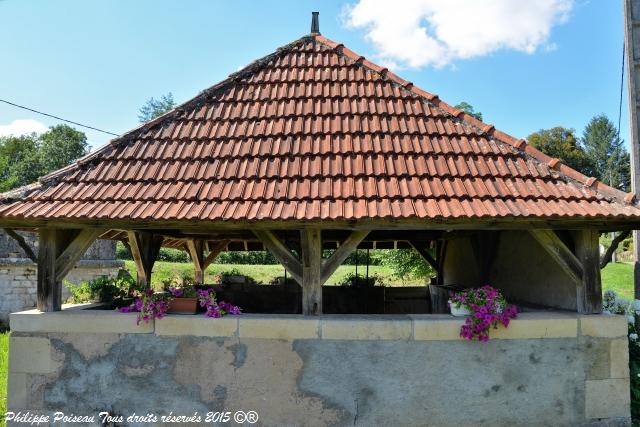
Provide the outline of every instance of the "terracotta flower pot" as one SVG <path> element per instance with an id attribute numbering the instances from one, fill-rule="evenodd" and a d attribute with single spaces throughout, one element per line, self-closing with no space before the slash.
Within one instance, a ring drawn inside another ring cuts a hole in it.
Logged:
<path id="1" fill-rule="evenodd" d="M 197 310 L 197 306 L 198 302 L 197 298 L 174 298 L 169 301 L 168 313 L 187 314 L 195 314 Z"/>

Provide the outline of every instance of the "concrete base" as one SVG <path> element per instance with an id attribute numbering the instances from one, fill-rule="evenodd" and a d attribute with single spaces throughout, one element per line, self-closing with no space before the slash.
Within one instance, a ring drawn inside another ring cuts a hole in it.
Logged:
<path id="1" fill-rule="evenodd" d="M 629 376 L 625 318 L 621 316 L 585 316 L 551 312 L 523 314 L 507 328 L 495 331 L 490 343 L 468 342 L 457 337 L 462 320 L 447 315 L 351 316 L 246 315 L 219 319 L 174 315 L 147 325 L 135 326 L 135 314 L 73 308 L 56 313 L 23 312 L 11 314 L 9 410 L 45 414 L 61 411 L 67 414 L 94 416 L 103 411 L 119 414 L 191 415 L 219 411 L 256 411 L 262 426 L 354 426 L 396 425 L 400 426 L 605 425 L 629 425 Z M 149 424 L 170 425 L 159 420 Z"/>

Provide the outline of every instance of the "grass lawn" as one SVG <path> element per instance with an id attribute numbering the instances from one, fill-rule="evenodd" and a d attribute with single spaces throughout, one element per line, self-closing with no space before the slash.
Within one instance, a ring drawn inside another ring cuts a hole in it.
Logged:
<path id="1" fill-rule="evenodd" d="M 601 272 L 603 291 L 610 290 L 614 290 L 620 297 L 631 300 L 633 299 L 633 265 L 630 263 L 609 263 Z"/>
<path id="2" fill-rule="evenodd" d="M 5 426 L 4 415 L 6 410 L 7 392 L 8 363 L 9 332 L 0 332 L 0 426 Z"/>
<path id="3" fill-rule="evenodd" d="M 284 268 L 279 265 L 246 265 L 224 264 L 213 264 L 206 270 L 205 277 L 205 282 L 212 283 L 214 276 L 220 272 L 229 271 L 233 269 L 239 270 L 243 274 L 252 277 L 259 283 L 269 283 L 273 278 L 284 275 Z M 159 285 L 164 281 L 185 274 L 193 277 L 193 265 L 189 263 L 181 263 L 163 262 L 159 261 L 154 264 L 152 275 L 152 285 Z M 412 286 L 425 285 L 424 281 L 411 279 L 403 281 L 393 276 L 391 269 L 385 266 L 369 266 L 369 276 L 377 275 L 381 276 L 385 284 L 393 286 Z M 351 265 L 342 265 L 337 270 L 330 278 L 327 283 L 330 284 L 338 284 L 348 273 L 355 273 L 355 266 Z M 135 277 L 135 266 L 133 261 L 125 261 L 125 265 L 128 271 Z M 365 274 L 365 266 L 358 266 L 358 274 L 364 276 Z"/>

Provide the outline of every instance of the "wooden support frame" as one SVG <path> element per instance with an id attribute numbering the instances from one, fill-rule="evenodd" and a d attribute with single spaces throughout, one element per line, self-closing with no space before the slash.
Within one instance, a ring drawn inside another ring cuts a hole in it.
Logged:
<path id="1" fill-rule="evenodd" d="M 560 266 L 576 285 L 581 284 L 583 272 L 583 267 L 581 262 L 578 258 L 564 243 L 553 230 L 545 229 L 541 230 L 528 230 L 534 238 L 556 262 Z"/>
<path id="2" fill-rule="evenodd" d="M 204 273 L 208 267 L 215 259 L 227 246 L 229 242 L 228 240 L 217 242 L 214 245 L 207 241 L 199 240 L 188 240 L 186 244 L 189 253 L 195 268 L 194 280 L 196 284 L 204 284 Z M 208 249 L 209 253 L 205 256 L 205 249 Z"/>
<path id="3" fill-rule="evenodd" d="M 553 230 L 529 230 L 532 235 L 570 277 L 576 286 L 576 305 L 578 313 L 589 314 L 602 312 L 602 295 L 600 269 L 599 242 L 599 231 L 586 229 L 571 232 L 575 248 L 575 253 L 570 250 Z"/>
<path id="4" fill-rule="evenodd" d="M 299 260 L 273 231 L 263 230 L 254 230 L 255 235 L 262 241 L 264 245 L 281 263 L 291 275 L 303 288 L 303 315 L 317 315 L 322 313 L 322 286 L 349 255 L 362 241 L 368 235 L 368 231 L 353 231 L 328 259 L 322 259 L 322 243 L 321 228 L 301 229 L 300 242 L 301 259 Z"/>
<path id="5" fill-rule="evenodd" d="M 127 231 L 128 239 L 133 259 L 136 265 L 138 286 L 145 288 L 151 286 L 151 275 L 152 269 L 161 248 L 163 240 L 162 236 L 147 232 L 135 231 Z"/>
<path id="6" fill-rule="evenodd" d="M 41 228 L 39 232 L 39 241 L 37 279 L 37 308 L 43 312 L 60 311 L 62 303 L 62 281 L 84 254 L 88 248 L 103 231 L 95 229 L 85 229 L 81 230 L 65 229 Z"/>
<path id="7" fill-rule="evenodd" d="M 594 230 L 580 230 L 572 233 L 575 243 L 576 255 L 582 267 L 582 271 L 581 280 L 577 287 L 577 311 L 580 313 L 591 314 L 602 312 L 602 295 L 600 269 L 599 264 L 600 260 L 599 251 L 599 232 Z"/>

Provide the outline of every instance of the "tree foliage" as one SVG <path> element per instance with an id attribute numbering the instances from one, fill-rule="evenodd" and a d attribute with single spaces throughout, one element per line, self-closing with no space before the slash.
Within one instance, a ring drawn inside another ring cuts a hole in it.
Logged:
<path id="1" fill-rule="evenodd" d="M 629 154 L 624 146 L 624 142 L 619 138 L 617 129 L 613 123 L 604 115 L 599 115 L 592 118 L 586 127 L 583 134 L 582 141 L 586 155 L 590 159 L 593 169 L 590 176 L 594 176 L 603 182 L 609 185 L 625 191 L 630 191 L 630 158 Z"/>
<path id="2" fill-rule="evenodd" d="M 433 269 L 415 249 L 397 249 L 393 250 L 387 250 L 383 251 L 383 264 L 389 266 L 392 270 L 395 276 L 402 280 L 410 278 L 423 279 L 426 281 L 431 277 L 435 276 L 435 272 Z"/>
<path id="3" fill-rule="evenodd" d="M 551 129 L 543 129 L 530 135 L 527 139 L 529 144 L 548 155 L 559 159 L 565 164 L 581 172 L 586 175 L 595 177 L 602 182 L 628 192 L 630 188 L 630 156 L 624 146 L 624 142 L 619 138 L 615 125 L 604 115 L 599 115 L 592 118 L 586 127 L 581 138 L 577 138 L 573 129 L 561 127 L 555 127 Z"/>
<path id="4" fill-rule="evenodd" d="M 481 112 L 477 112 L 475 111 L 473 106 L 465 101 L 463 101 L 456 105 L 455 104 L 455 108 L 459 109 L 481 121 L 483 120 L 483 116 Z"/>
<path id="5" fill-rule="evenodd" d="M 588 176 L 592 176 L 593 168 L 592 161 L 587 155 L 576 135 L 574 129 L 566 128 L 558 126 L 550 129 L 542 129 L 528 136 L 528 143 L 549 156 L 560 159 L 560 161 L 568 166 L 581 172 Z"/>
<path id="6" fill-rule="evenodd" d="M 0 191 L 5 191 L 34 182 L 40 177 L 65 166 L 87 153 L 88 146 L 85 134 L 66 125 L 58 125 L 50 128 L 50 130 L 40 135 L 34 134 L 29 135 L 0 137 Z"/>
<path id="7" fill-rule="evenodd" d="M 174 100 L 171 91 L 165 95 L 163 95 L 158 99 L 153 98 L 148 99 L 144 105 L 140 108 L 138 116 L 139 121 L 142 123 L 149 121 L 167 112 L 173 108 L 176 104 Z"/>

